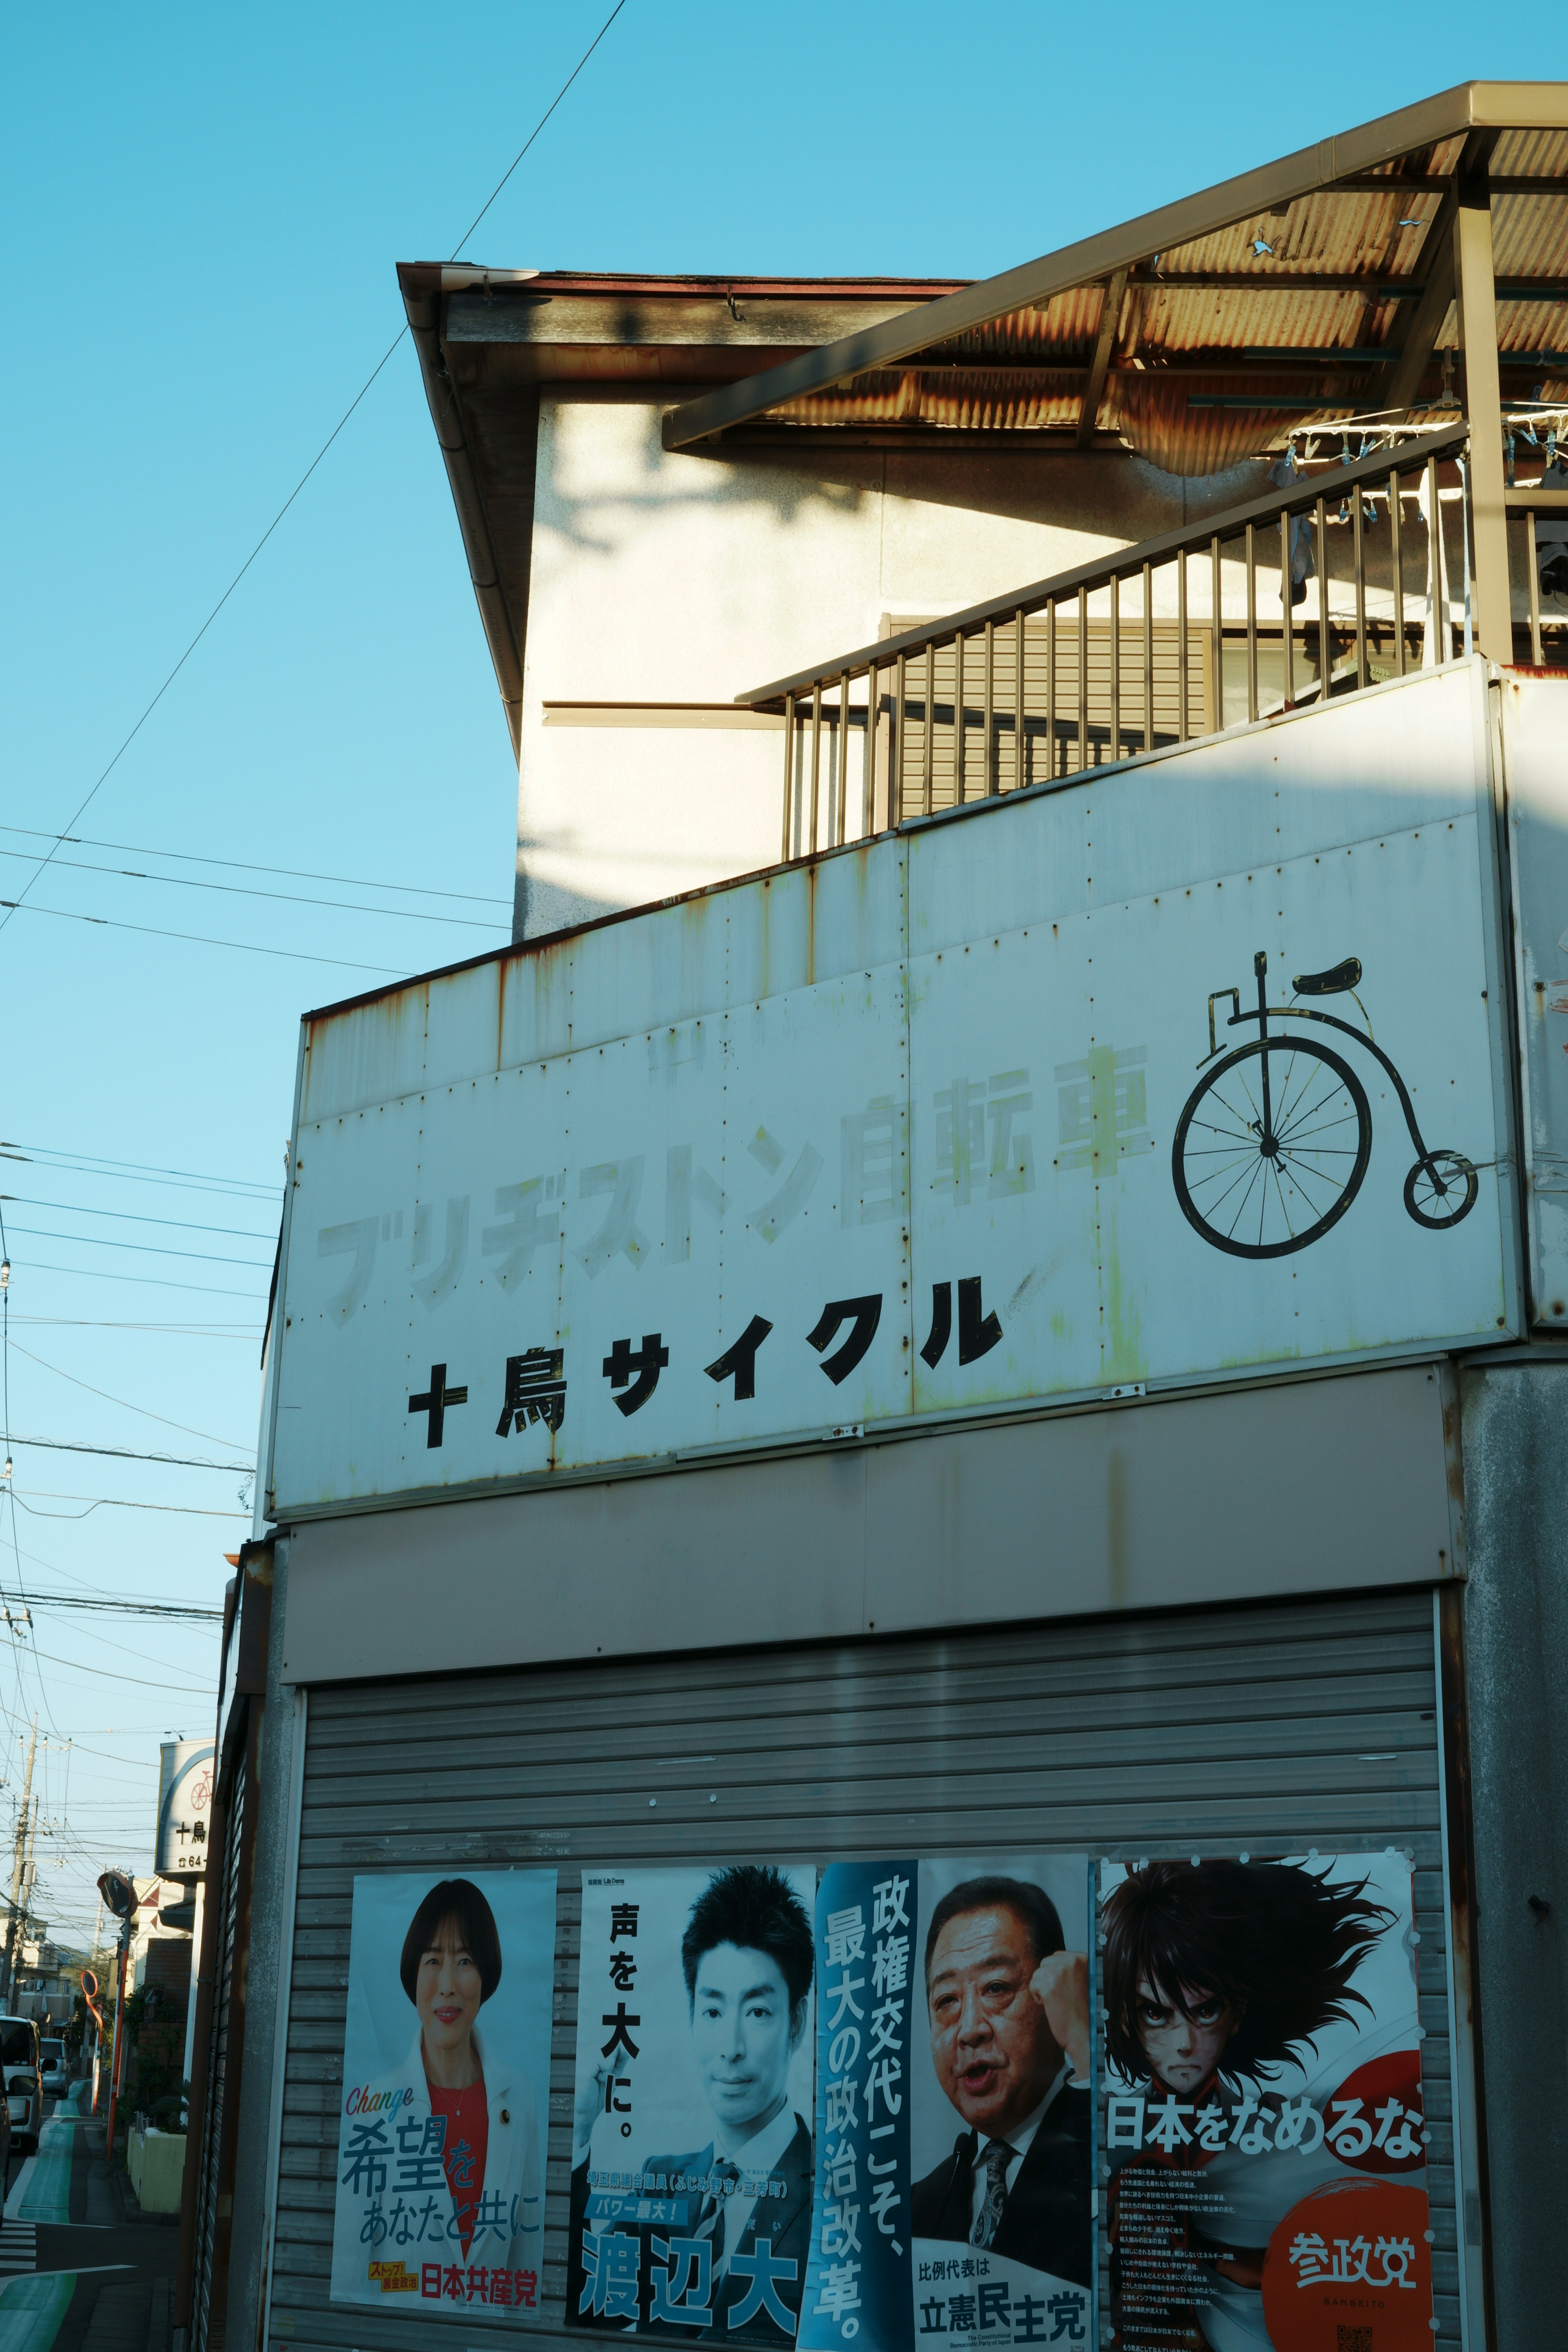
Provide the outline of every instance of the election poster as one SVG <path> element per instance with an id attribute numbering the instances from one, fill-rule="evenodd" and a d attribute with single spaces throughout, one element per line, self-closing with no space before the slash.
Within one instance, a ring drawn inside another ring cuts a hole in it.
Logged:
<path id="1" fill-rule="evenodd" d="M 816 1904 L 818 1979 L 817 2118 L 820 2157 L 799 2342 L 803 2352 L 831 2352 L 854 2344 L 857 2352 L 903 2352 L 910 2340 L 910 2215 L 909 2066 L 911 2009 L 916 2009 L 918 1863 L 906 1860 L 832 1864 L 822 1874 Z"/>
<path id="2" fill-rule="evenodd" d="M 1088 1855 L 1023 1855 L 921 1861 L 919 1884 L 922 1974 L 911 2039 L 915 2341 L 921 2352 L 937 2352 L 938 2339 L 956 2336 L 978 2347 L 1090 2343 L 1094 2265 L 1091 2208 L 1093 2141 L 1089 1969 L 1090 1879 Z"/>
<path id="3" fill-rule="evenodd" d="M 1392 1852 L 1259 1861 L 1215 1857 L 1100 1865 L 1100 1892 L 1106 2088 L 1104 2151 L 1109 2169 L 1110 2341 L 1136 2352 L 1334 2352 L 1349 2341 L 1394 2352 L 1431 2344 L 1434 2321 L 1410 1861 Z"/>
<path id="4" fill-rule="evenodd" d="M 825 1871 L 818 1893 L 818 2196 L 800 2341 L 803 2352 L 924 2352 L 952 2336 L 969 2347 L 1090 2343 L 1093 2332 L 1093 2114 L 1089 1857 L 1032 1854 L 838 1864 Z"/>
<path id="5" fill-rule="evenodd" d="M 567 2323 L 597 2329 L 700 2331 L 705 2341 L 778 2346 L 795 2341 L 812 2219 L 816 1867 L 739 1862 L 721 1866 L 584 1873 L 566 2309 Z"/>
<path id="6" fill-rule="evenodd" d="M 356 1876 L 353 1884 L 347 2016 L 332 2240 L 331 2299 L 395 2314 L 480 2309 L 519 2320 L 539 2314 L 557 1874 L 531 1869 L 440 1878 L 428 1872 Z"/>

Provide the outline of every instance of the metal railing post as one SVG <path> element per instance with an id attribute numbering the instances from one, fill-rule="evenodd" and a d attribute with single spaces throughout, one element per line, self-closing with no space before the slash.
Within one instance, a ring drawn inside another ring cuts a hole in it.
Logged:
<path id="1" fill-rule="evenodd" d="M 1329 605 L 1329 584 L 1326 527 L 1326 509 L 1323 498 L 1320 496 L 1315 508 L 1316 560 L 1318 572 L 1320 614 L 1320 702 L 1327 701 L 1331 691 L 1332 667 L 1332 644 Z"/>
<path id="2" fill-rule="evenodd" d="M 1152 605 L 1152 575 L 1151 563 L 1146 560 L 1142 567 L 1142 643 L 1144 686 L 1143 749 L 1147 754 L 1154 748 L 1154 693 Z"/>
<path id="3" fill-rule="evenodd" d="M 1537 540 L 1535 509 L 1531 507 L 1526 511 L 1526 556 L 1529 582 L 1529 603 L 1531 664 L 1538 667 L 1542 666 L 1539 575 L 1537 565 Z"/>
<path id="4" fill-rule="evenodd" d="M 1211 541 L 1214 690 L 1215 703 L 1215 723 L 1216 730 L 1223 731 L 1225 724 L 1223 630 L 1223 593 L 1221 542 L 1217 533 Z"/>
<path id="5" fill-rule="evenodd" d="M 1046 616 L 1046 685 L 1045 713 L 1047 780 L 1054 781 L 1057 773 L 1056 681 L 1056 605 L 1054 600 L 1047 603 Z"/>
<path id="6" fill-rule="evenodd" d="M 1245 556 L 1247 629 L 1247 671 L 1248 719 L 1255 721 L 1258 715 L 1255 526 L 1250 522 L 1246 526 Z"/>
<path id="7" fill-rule="evenodd" d="M 924 679 L 924 722 L 922 735 L 921 813 L 927 816 L 932 814 L 933 794 L 933 760 L 935 720 L 935 704 L 934 641 L 928 640 L 925 649 Z"/>
<path id="8" fill-rule="evenodd" d="M 1282 691 L 1283 706 L 1288 709 L 1294 706 L 1293 653 L 1293 608 L 1291 599 L 1292 585 L 1290 556 L 1291 517 L 1282 509 L 1280 518 L 1280 586 L 1283 654 Z"/>
<path id="9" fill-rule="evenodd" d="M 1447 662 L 1449 652 L 1449 630 L 1447 607 L 1444 550 L 1437 465 L 1435 456 L 1427 461 L 1429 627 L 1435 639 L 1433 649 L 1436 665 Z"/>
<path id="10" fill-rule="evenodd" d="M 964 640 L 963 633 L 958 632 L 954 640 L 953 764 L 955 805 L 963 805 L 965 798 L 964 782 L 965 731 L 964 690 Z"/>
<path id="11" fill-rule="evenodd" d="M 796 727 L 795 697 L 792 692 L 784 697 L 784 763 L 781 864 L 790 861 L 793 813 Z"/>
<path id="12" fill-rule="evenodd" d="M 867 721 L 863 778 L 861 837 L 870 837 L 875 830 L 876 749 L 879 714 L 878 669 L 874 664 L 868 669 L 867 686 Z"/>
<path id="13" fill-rule="evenodd" d="M 842 675 L 840 689 L 837 803 L 836 816 L 836 844 L 842 846 L 847 837 L 847 808 L 848 786 L 850 674 L 846 670 Z"/>
<path id="14" fill-rule="evenodd" d="M 1025 727 L 1025 614 L 1020 607 L 1015 614 L 1016 672 L 1015 682 L 1015 785 L 1021 788 L 1026 780 Z"/>
<path id="15" fill-rule="evenodd" d="M 1088 584 L 1081 584 L 1079 590 L 1078 602 L 1078 735 L 1079 768 L 1080 772 L 1088 766 Z"/>
<path id="16" fill-rule="evenodd" d="M 1389 507 L 1392 540 L 1391 560 L 1395 636 L 1394 650 L 1396 677 L 1405 677 L 1406 669 L 1402 536 L 1402 508 L 1399 472 L 1396 464 L 1389 477 Z"/>
<path id="17" fill-rule="evenodd" d="M 907 667 L 905 655 L 900 652 L 896 658 L 894 732 L 889 748 L 889 825 L 896 826 L 903 821 L 903 777 L 907 698 Z"/>
<path id="18" fill-rule="evenodd" d="M 822 687 L 820 679 L 814 684 L 812 708 L 811 761 L 809 808 L 810 836 L 809 841 L 809 854 L 816 856 L 818 846 L 819 792 L 820 779 L 820 740 L 822 715 Z"/>
<path id="19" fill-rule="evenodd" d="M 999 782 L 994 735 L 994 622 L 988 619 L 984 630 L 984 789 L 985 797 L 995 796 Z"/>
<path id="20" fill-rule="evenodd" d="M 1358 691 L 1370 684 L 1367 647 L 1363 492 L 1359 482 L 1352 493 L 1352 557 L 1354 572 L 1357 681 Z"/>
<path id="21" fill-rule="evenodd" d="M 1187 559 L 1184 550 L 1177 556 L 1178 708 L 1178 740 L 1184 742 L 1188 739 L 1190 723 L 1189 695 L 1188 606 Z"/>
<path id="22" fill-rule="evenodd" d="M 1121 727 L 1120 604 L 1120 583 L 1118 575 L 1112 571 L 1110 582 L 1110 676 L 1109 683 L 1110 756 L 1112 765 L 1121 757 Z"/>

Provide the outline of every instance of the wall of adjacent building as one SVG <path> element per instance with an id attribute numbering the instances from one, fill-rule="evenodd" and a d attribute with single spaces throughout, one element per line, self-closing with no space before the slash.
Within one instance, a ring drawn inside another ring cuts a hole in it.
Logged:
<path id="1" fill-rule="evenodd" d="M 546 392 L 541 404 L 520 773 L 516 937 L 531 937 L 764 866 L 779 857 L 782 796 L 781 723 L 758 729 L 710 709 L 585 723 L 561 703 L 731 705 L 737 694 L 877 639 L 880 635 L 1063 571 L 1247 495 L 1259 475 L 1256 464 L 1195 485 L 1169 477 L 1130 455 L 1058 451 L 939 453 L 868 448 L 737 449 L 721 457 L 664 452 L 659 421 L 674 394 L 663 386 L 654 401 Z"/>

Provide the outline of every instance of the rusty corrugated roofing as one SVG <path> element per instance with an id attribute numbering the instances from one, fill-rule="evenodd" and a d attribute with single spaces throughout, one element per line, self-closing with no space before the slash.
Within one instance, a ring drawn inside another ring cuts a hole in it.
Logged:
<path id="1" fill-rule="evenodd" d="M 685 404 L 666 420 L 668 446 L 751 418 L 773 425 L 868 424 L 998 430 L 1111 427 L 1152 461 L 1180 474 L 1204 473 L 1267 446 L 1301 419 L 1384 410 L 1397 368 L 1429 271 L 1451 271 L 1445 192 L 1468 151 L 1502 182 L 1492 199 L 1500 351 L 1508 353 L 1568 349 L 1568 84 L 1470 84 L 1051 257 L 936 301 L 926 322 L 917 312 Z M 1458 339 L 1451 303 L 1403 397 L 1419 406 L 1443 391 L 1443 355 Z M 1102 381 L 1092 375 L 1108 287 L 1121 288 Z M 1524 367 L 1505 370 L 1504 397 L 1531 392 Z M 1095 416 L 1082 414 L 1091 382 L 1099 386 Z M 1541 192 L 1518 190 L 1519 179 L 1541 179 Z"/>

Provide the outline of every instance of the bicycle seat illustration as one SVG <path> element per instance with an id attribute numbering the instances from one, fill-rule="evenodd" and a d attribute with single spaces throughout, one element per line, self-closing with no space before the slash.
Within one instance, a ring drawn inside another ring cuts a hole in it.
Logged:
<path id="1" fill-rule="evenodd" d="M 1173 1180 L 1184 1214 L 1204 1240 L 1223 1252 L 1251 1258 L 1277 1257 L 1302 1249 L 1324 1235 L 1351 1208 L 1369 1165 L 1373 1126 L 1367 1094 L 1353 1066 L 1327 1043 L 1269 1024 L 1313 1022 L 1341 1032 L 1380 1063 L 1397 1093 L 1416 1157 L 1403 1184 L 1405 1210 L 1415 1223 L 1433 1231 L 1452 1228 L 1468 1214 L 1479 1194 L 1477 1170 L 1461 1153 L 1424 1142 L 1408 1090 L 1389 1055 L 1377 1045 L 1355 990 L 1363 968 L 1354 956 L 1325 971 L 1299 975 L 1291 982 L 1296 997 L 1351 994 L 1366 1027 L 1299 1003 L 1268 1007 L 1266 999 L 1267 954 L 1254 954 L 1258 1009 L 1242 1012 L 1238 989 L 1220 989 L 1208 998 L 1210 1067 L 1180 1113 L 1173 1148 Z M 1228 997 L 1233 1006 L 1227 1028 L 1256 1023 L 1258 1035 L 1225 1055 L 1215 1034 L 1215 1006 Z"/>

